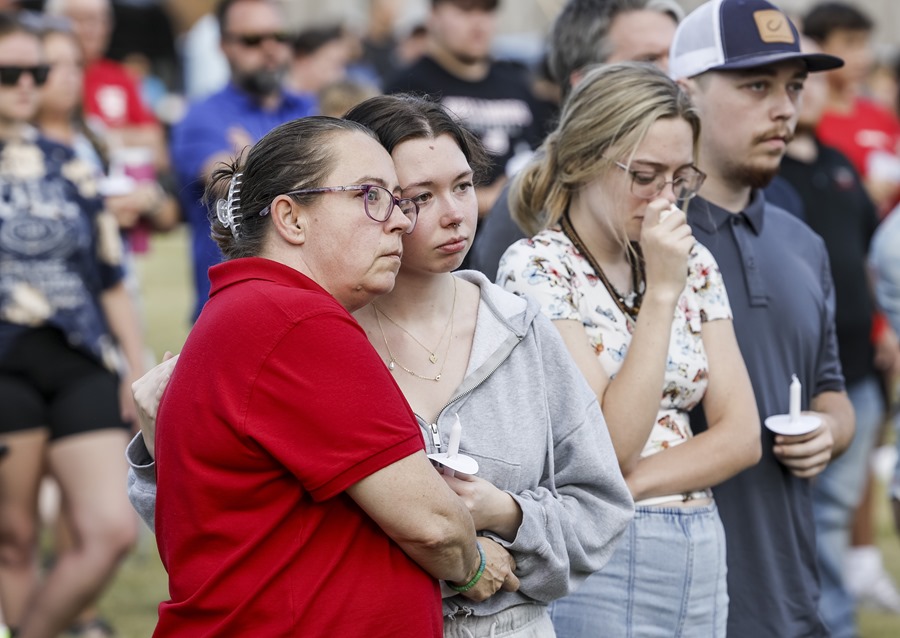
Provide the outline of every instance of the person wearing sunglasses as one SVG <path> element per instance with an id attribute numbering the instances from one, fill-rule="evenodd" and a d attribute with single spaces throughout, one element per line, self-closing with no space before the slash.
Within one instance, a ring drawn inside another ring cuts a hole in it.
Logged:
<path id="1" fill-rule="evenodd" d="M 121 63 L 106 56 L 114 28 L 112 0 L 46 0 L 43 13 L 52 19 L 68 20 L 80 46 L 84 62 L 83 95 L 84 114 L 88 121 L 99 121 L 114 137 L 117 145 L 128 148 L 139 147 L 151 153 L 153 169 L 161 176 L 169 171 L 169 159 L 164 130 L 141 96 L 140 86 L 130 71 Z"/>
<path id="2" fill-rule="evenodd" d="M 210 285 L 207 270 L 222 259 L 222 254 L 211 238 L 205 208 L 201 202 L 203 192 L 214 166 L 249 147 L 275 127 L 293 119 L 317 113 L 315 96 L 287 91 L 283 85 L 291 60 L 292 51 L 281 4 L 273 0 L 219 0 L 214 13 L 219 25 L 220 47 L 229 65 L 230 80 L 226 87 L 191 104 L 184 118 L 173 128 L 171 138 L 171 156 L 177 179 L 182 210 L 190 228 L 194 288 L 196 296 L 192 319 L 196 319 L 208 297 Z"/>
<path id="3" fill-rule="evenodd" d="M 551 614 L 559 638 L 596 636 L 598 626 L 611 636 L 724 636 L 728 609 L 724 531 L 710 487 L 756 463 L 760 457 L 759 420 L 750 381 L 736 341 L 727 294 L 715 260 L 693 237 L 684 211 L 705 180 L 696 165 L 699 119 L 686 94 L 658 68 L 636 62 L 593 67 L 574 88 L 562 110 L 560 122 L 531 162 L 514 179 L 510 192 L 511 209 L 518 223 L 535 237 L 514 243 L 501 258 L 497 282 L 509 290 L 535 297 L 554 323 L 602 406 L 618 460 L 636 505 L 635 519 L 609 563 L 574 593 L 551 605 Z M 710 423 L 708 431 L 694 435 L 688 412 L 701 403 Z"/>
<path id="4" fill-rule="evenodd" d="M 227 259 L 211 268 L 212 292 L 180 355 L 159 408 L 156 437 L 136 437 L 130 452 L 143 441 L 156 454 L 155 474 L 146 454 L 135 477 L 145 481 L 137 507 L 155 528 L 160 555 L 169 575 L 170 599 L 162 603 L 155 636 L 191 636 L 246 632 L 268 636 L 440 636 L 442 624 L 438 579 L 448 581 L 470 601 L 484 600 L 500 588 L 516 590 L 515 562 L 506 550 L 490 538 L 476 536 L 471 515 L 426 459 L 420 427 L 397 385 L 351 314 L 393 289 L 406 237 L 416 226 L 419 210 L 415 200 L 402 197 L 391 158 L 369 130 L 353 122 L 313 115 L 276 127 L 235 163 L 214 172 L 207 190 L 214 237 Z M 398 600 L 409 603 L 397 614 Z"/>
<path id="5" fill-rule="evenodd" d="M 128 467 L 121 461 L 134 411 L 129 384 L 143 372 L 143 351 L 137 314 L 124 283 L 123 249 L 115 218 L 104 207 L 92 169 L 68 147 L 50 140 L 29 125 L 40 101 L 38 88 L 48 78 L 45 54 L 37 34 L 8 13 L 0 13 L 0 406 L 0 445 L 8 446 L 8 456 L 0 466 L 0 599 L 6 622 L 23 638 L 54 637 L 70 626 L 81 609 L 99 596 L 136 540 L 137 526 L 122 487 Z M 38 486 L 45 471 L 59 483 L 72 536 L 71 544 L 58 550 L 52 566 L 41 575 L 37 558 L 40 524 L 37 505 Z"/>

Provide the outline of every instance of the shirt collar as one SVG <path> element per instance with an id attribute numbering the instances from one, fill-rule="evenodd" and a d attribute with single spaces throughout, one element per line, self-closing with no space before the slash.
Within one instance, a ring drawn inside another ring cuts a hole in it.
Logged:
<path id="1" fill-rule="evenodd" d="M 259 280 L 329 294 L 313 280 L 300 272 L 282 263 L 265 258 L 257 257 L 249 257 L 226 260 L 213 266 L 208 270 L 211 283 L 210 299 L 231 286 L 253 280 Z"/>
<path id="2" fill-rule="evenodd" d="M 764 220 L 765 199 L 762 189 L 754 189 L 751 194 L 750 202 L 744 210 L 738 213 L 733 213 L 710 202 L 699 196 L 690 201 L 688 208 L 691 214 L 692 222 L 707 232 L 712 233 L 717 231 L 736 215 L 741 215 L 757 236 L 762 232 Z"/>

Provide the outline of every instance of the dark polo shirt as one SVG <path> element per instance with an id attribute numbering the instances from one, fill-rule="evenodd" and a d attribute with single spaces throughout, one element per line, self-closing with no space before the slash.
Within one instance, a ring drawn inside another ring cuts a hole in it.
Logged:
<path id="1" fill-rule="evenodd" d="M 789 412 L 789 382 L 796 372 L 803 386 L 802 409 L 809 409 L 811 398 L 821 392 L 844 390 L 835 334 L 835 299 L 828 258 L 823 240 L 798 219 L 780 208 L 766 204 L 762 193 L 756 190 L 747 209 L 735 215 L 700 198 L 691 201 L 687 215 L 696 238 L 712 252 L 721 270 L 733 313 L 736 336 L 751 379 L 761 418 Z M 726 532 L 729 597 L 728 638 L 782 637 L 787 638 L 828 636 L 828 632 L 817 613 L 819 593 L 810 481 L 793 477 L 776 459 L 772 451 L 775 435 L 762 427 L 762 461 L 713 489 Z M 694 432 L 706 429 L 700 410 L 691 416 Z"/>
<path id="2" fill-rule="evenodd" d="M 870 339 L 873 310 L 873 303 L 866 265 L 870 243 L 878 223 L 877 212 L 864 187 L 861 179 L 847 158 L 835 149 L 817 143 L 818 151 L 816 160 L 811 163 L 800 162 L 788 156 L 782 160 L 780 175 L 796 189 L 804 203 L 805 221 L 825 242 L 830 258 L 837 300 L 836 325 L 842 370 L 847 384 L 851 385 L 877 373 L 874 364 L 874 348 Z"/>

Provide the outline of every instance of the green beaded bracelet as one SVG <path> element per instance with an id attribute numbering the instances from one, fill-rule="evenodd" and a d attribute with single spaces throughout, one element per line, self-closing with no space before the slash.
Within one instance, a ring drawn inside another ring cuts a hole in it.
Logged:
<path id="1" fill-rule="evenodd" d="M 479 541 L 475 541 L 480 555 L 480 565 L 476 573 L 470 581 L 464 585 L 458 586 L 448 582 L 447 585 L 452 589 L 458 592 L 465 592 L 473 588 L 478 583 L 484 572 L 486 565 L 486 555 Z"/>

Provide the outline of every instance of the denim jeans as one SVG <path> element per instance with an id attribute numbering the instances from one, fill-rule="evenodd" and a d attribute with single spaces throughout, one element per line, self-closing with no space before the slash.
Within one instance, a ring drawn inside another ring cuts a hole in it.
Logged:
<path id="1" fill-rule="evenodd" d="M 679 507 L 637 506 L 634 518 L 608 564 L 590 577 L 573 593 L 551 604 L 551 616 L 559 638 L 596 638 L 602 636 L 618 638 L 724 638 L 726 631 L 728 607 L 725 536 L 715 503 L 698 507 Z"/>
<path id="2" fill-rule="evenodd" d="M 856 636 L 855 605 L 852 596 L 845 590 L 843 574 L 844 559 L 848 548 L 853 517 L 865 489 L 869 468 L 869 463 L 883 415 L 883 398 L 878 377 L 869 376 L 848 386 L 847 392 L 856 414 L 856 431 L 851 445 L 816 478 L 813 484 L 813 510 L 815 518 L 818 563 L 821 585 L 820 614 L 831 632 L 832 638 L 846 638 Z"/>
<path id="3" fill-rule="evenodd" d="M 535 604 L 533 605 L 519 605 L 489 616 L 461 615 L 444 618 L 444 638 L 555 638 L 554 630 L 545 605 Z"/>

